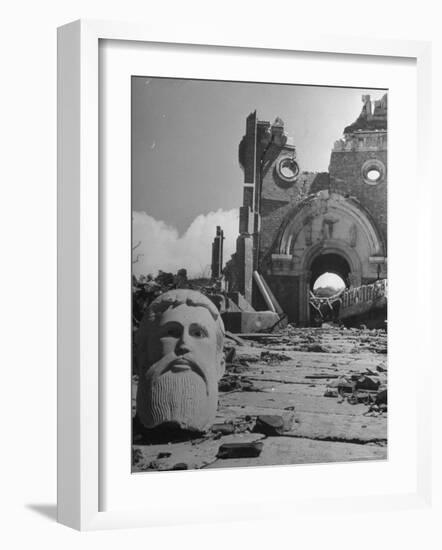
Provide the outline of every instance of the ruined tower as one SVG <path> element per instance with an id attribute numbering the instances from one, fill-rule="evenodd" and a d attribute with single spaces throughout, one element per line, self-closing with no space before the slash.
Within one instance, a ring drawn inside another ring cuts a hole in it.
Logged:
<path id="1" fill-rule="evenodd" d="M 335 142 L 331 155 L 329 169 L 332 191 L 347 196 L 355 197 L 371 214 L 382 234 L 383 239 L 387 242 L 387 185 L 388 181 L 387 164 L 387 93 L 380 100 L 372 102 L 369 95 L 362 96 L 363 106 L 361 113 L 355 122 L 344 129 L 344 138 Z"/>
<path id="2" fill-rule="evenodd" d="M 212 254 L 211 271 L 211 275 L 212 279 L 218 279 L 221 277 L 223 265 L 223 247 L 224 235 L 223 231 L 220 226 L 216 226 L 216 234 L 214 240 L 212 244 Z"/>
<path id="3" fill-rule="evenodd" d="M 290 320 L 302 325 L 309 324 L 309 295 L 317 278 L 324 272 L 337 273 L 349 287 L 354 287 L 386 276 L 387 252 L 387 95 L 373 105 L 369 96 L 363 96 L 363 108 L 355 122 L 343 129 L 343 138 L 336 141 L 331 152 L 329 173 L 302 172 L 302 159 L 298 159 L 295 145 L 285 132 L 283 121 L 279 117 L 272 123 L 259 120 L 255 111 L 249 115 L 246 122 L 246 132 L 239 146 L 239 159 L 244 173 L 243 204 L 240 209 L 239 235 L 237 241 L 237 250 L 228 266 L 231 279 L 231 290 L 239 292 L 257 309 L 265 309 L 265 303 L 254 273 L 258 275 L 279 303 Z"/>

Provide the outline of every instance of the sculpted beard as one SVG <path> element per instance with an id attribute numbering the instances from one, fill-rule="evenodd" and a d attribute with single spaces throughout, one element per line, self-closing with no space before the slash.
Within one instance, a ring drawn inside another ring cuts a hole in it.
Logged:
<path id="1" fill-rule="evenodd" d="M 217 405 L 216 380 L 207 379 L 207 377 L 197 364 L 193 362 L 191 356 L 181 357 L 170 353 L 149 367 L 140 381 L 137 397 L 137 407 L 141 422 L 150 429 L 164 423 L 174 423 L 183 429 L 202 431 L 209 427 L 213 420 Z"/>

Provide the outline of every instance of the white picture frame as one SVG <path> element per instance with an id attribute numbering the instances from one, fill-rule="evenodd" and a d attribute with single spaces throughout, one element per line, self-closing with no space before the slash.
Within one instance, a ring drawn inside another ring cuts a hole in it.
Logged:
<path id="1" fill-rule="evenodd" d="M 82 530 L 143 526 L 186 522 L 260 518 L 266 496 L 259 501 L 250 496 L 247 508 L 240 499 L 228 508 L 210 508 L 196 496 L 187 513 L 179 514 L 179 504 L 174 510 L 171 504 L 158 498 L 156 504 L 148 503 L 142 507 L 129 506 L 125 503 L 110 510 L 102 510 L 100 486 L 103 482 L 102 461 L 103 446 L 100 420 L 102 392 L 100 385 L 101 361 L 100 342 L 101 324 L 100 309 L 103 298 L 100 212 L 102 208 L 99 166 L 100 140 L 99 41 L 124 41 L 129 48 L 135 43 L 166 44 L 176 49 L 204 45 L 208 56 L 212 48 L 228 48 L 230 56 L 255 50 L 281 55 L 293 52 L 307 52 L 320 55 L 377 56 L 381 58 L 410 58 L 416 62 L 418 92 L 416 109 L 418 114 L 416 153 L 420 168 L 421 185 L 418 191 L 419 231 L 425 242 L 431 242 L 429 215 L 424 204 L 431 204 L 431 188 L 429 176 L 429 128 L 431 113 L 429 93 L 431 44 L 425 42 L 378 40 L 349 37 L 312 38 L 305 35 L 269 34 L 250 40 L 224 32 L 216 36 L 206 36 L 203 29 L 197 35 L 188 36 L 185 29 L 170 36 L 163 30 L 150 26 L 114 22 L 76 21 L 60 28 L 58 32 L 58 424 L 58 522 Z M 417 401 L 416 426 L 416 486 L 414 490 L 358 495 L 336 495 L 333 508 L 370 510 L 382 508 L 427 506 L 431 497 L 430 436 L 429 427 L 430 403 L 425 394 L 430 365 L 423 364 L 420 377 L 415 380 Z M 428 305 L 423 288 L 432 287 L 429 248 L 420 249 L 418 277 L 422 284 L 417 291 L 417 304 L 423 320 L 419 331 L 420 345 L 425 346 L 430 339 Z M 283 501 L 285 510 L 307 513 L 328 509 L 331 501 L 312 492 L 312 498 L 300 500 L 282 493 L 267 496 L 273 507 Z M 151 492 L 159 497 L 162 485 L 179 484 L 183 478 L 195 480 L 196 472 L 176 473 L 151 477 Z M 225 483 L 228 476 L 236 480 L 249 480 L 261 473 L 257 470 L 246 473 L 216 472 Z M 195 490 L 203 497 L 202 487 Z M 287 476 L 289 469 L 279 468 Z"/>

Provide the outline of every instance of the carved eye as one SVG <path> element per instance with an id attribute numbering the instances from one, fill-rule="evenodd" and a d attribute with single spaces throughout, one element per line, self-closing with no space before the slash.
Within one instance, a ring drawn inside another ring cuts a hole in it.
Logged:
<path id="1" fill-rule="evenodd" d="M 192 324 L 189 330 L 189 333 L 192 337 L 197 338 L 204 338 L 208 336 L 208 334 L 207 330 L 203 327 L 197 324 Z"/>
<path id="2" fill-rule="evenodd" d="M 162 326 L 160 337 L 180 338 L 182 332 L 182 328 L 178 325 L 167 325 L 163 327 Z"/>

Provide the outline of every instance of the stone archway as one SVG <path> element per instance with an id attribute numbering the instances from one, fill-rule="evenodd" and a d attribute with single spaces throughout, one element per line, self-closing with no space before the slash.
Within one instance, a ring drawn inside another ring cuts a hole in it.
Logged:
<path id="1" fill-rule="evenodd" d="M 330 194 L 327 190 L 308 197 L 298 204 L 296 208 L 286 216 L 281 228 L 277 246 L 279 254 L 288 254 L 293 253 L 298 238 L 302 233 L 305 246 L 312 246 L 321 241 L 338 240 L 347 243 L 353 248 L 361 248 L 361 244 L 365 246 L 369 255 L 384 255 L 386 246 L 381 235 L 367 211 L 356 200 L 334 193 Z"/>
<path id="2" fill-rule="evenodd" d="M 279 294 L 282 300 L 296 300 L 297 304 L 291 304 L 289 308 L 297 313 L 293 317 L 302 325 L 309 324 L 309 295 L 312 277 L 312 271 L 319 262 L 327 263 L 326 255 L 330 261 L 334 257 L 336 262 L 349 267 L 343 270 L 349 287 L 360 286 L 364 281 L 376 280 L 376 268 L 371 259 L 385 255 L 386 248 L 380 233 L 369 215 L 356 200 L 337 194 L 331 194 L 327 191 L 321 191 L 315 195 L 309 196 L 287 215 L 281 227 L 277 241 L 273 249 L 270 273 L 273 277 L 277 286 L 279 277 L 279 289 L 283 287 L 282 279 L 292 278 L 296 283 L 291 286 L 297 289 L 294 297 L 284 296 L 284 292 Z"/>
<path id="3" fill-rule="evenodd" d="M 299 279 L 299 293 L 298 297 L 299 321 L 302 325 L 310 324 L 310 314 L 309 301 L 310 291 L 316 275 L 315 270 L 329 271 L 337 273 L 345 282 L 347 287 L 360 286 L 362 277 L 362 263 L 357 253 L 353 248 L 343 241 L 330 239 L 326 242 L 321 242 L 308 248 L 300 261 L 301 267 Z"/>
<path id="4" fill-rule="evenodd" d="M 311 264 L 310 273 L 311 271 L 310 284 L 310 290 L 313 290 L 316 283 L 325 273 L 331 273 L 339 277 L 348 288 L 349 284 L 349 276 L 351 269 L 348 263 L 343 256 L 333 253 L 328 253 L 317 255 Z"/>
<path id="5" fill-rule="evenodd" d="M 336 256 L 343 259 L 347 264 L 349 268 L 349 284 L 352 286 L 357 286 L 361 284 L 362 272 L 362 261 L 356 250 L 343 240 L 333 239 L 319 242 L 307 248 L 300 259 L 300 270 L 304 272 L 312 270 L 313 262 L 319 258 L 327 255 Z"/>

